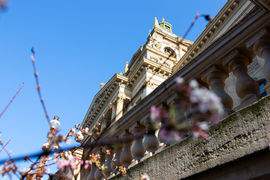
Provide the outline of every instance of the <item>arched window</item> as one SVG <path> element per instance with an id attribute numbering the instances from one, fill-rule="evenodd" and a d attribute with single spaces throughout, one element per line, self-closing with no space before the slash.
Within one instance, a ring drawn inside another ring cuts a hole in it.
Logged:
<path id="1" fill-rule="evenodd" d="M 171 57 L 176 58 L 176 54 L 174 50 L 173 49 L 169 47 L 165 47 L 164 49 L 164 53 L 170 56 Z"/>

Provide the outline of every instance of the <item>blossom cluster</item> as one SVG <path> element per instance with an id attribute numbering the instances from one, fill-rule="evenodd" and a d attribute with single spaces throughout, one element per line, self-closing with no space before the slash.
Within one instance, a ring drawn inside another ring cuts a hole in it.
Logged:
<path id="1" fill-rule="evenodd" d="M 191 80 L 189 83 L 185 82 L 183 78 L 179 77 L 176 80 L 175 91 L 177 95 L 174 102 L 169 105 L 164 104 L 159 107 L 152 106 L 150 112 L 150 116 L 153 128 L 160 126 L 159 135 L 162 141 L 168 144 L 172 144 L 179 141 L 185 137 L 190 136 L 190 135 L 196 138 L 200 137 L 204 138 L 204 139 L 208 137 L 207 131 L 210 124 L 215 123 L 223 116 L 223 106 L 219 97 L 212 92 L 205 88 L 201 88 L 196 80 Z"/>
<path id="2" fill-rule="evenodd" d="M 10 173 L 10 172 L 15 173 L 16 173 L 17 169 L 16 164 L 15 166 L 14 162 L 10 161 L 6 161 L 4 165 L 2 166 L 0 166 L 0 174 L 4 177 L 8 175 L 9 177 Z"/>
<path id="3" fill-rule="evenodd" d="M 80 165 L 80 159 L 77 157 L 73 155 L 71 151 L 68 151 L 64 152 L 61 158 L 58 162 L 57 165 L 60 170 L 64 170 L 66 168 L 70 168 L 71 170 L 75 170 L 77 167 L 79 163 Z"/>

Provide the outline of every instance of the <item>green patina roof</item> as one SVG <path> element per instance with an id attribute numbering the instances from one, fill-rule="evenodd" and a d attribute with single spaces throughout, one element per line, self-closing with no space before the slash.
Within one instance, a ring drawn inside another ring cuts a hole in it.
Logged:
<path id="1" fill-rule="evenodd" d="M 165 21 L 163 18 L 161 23 L 159 23 L 159 24 L 161 28 L 169 32 L 172 32 L 172 25 L 170 23 L 166 22 Z"/>

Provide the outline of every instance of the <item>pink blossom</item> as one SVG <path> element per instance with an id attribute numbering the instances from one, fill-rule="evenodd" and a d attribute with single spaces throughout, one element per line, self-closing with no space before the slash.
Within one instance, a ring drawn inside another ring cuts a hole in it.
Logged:
<path id="1" fill-rule="evenodd" d="M 59 154 L 58 153 L 54 153 L 53 156 L 55 158 L 59 157 Z"/>
<path id="2" fill-rule="evenodd" d="M 166 119 L 168 118 L 168 114 L 166 110 L 163 108 L 157 108 L 154 106 L 152 106 L 150 112 L 150 118 L 152 122 L 161 121 L 162 119 Z"/>
<path id="3" fill-rule="evenodd" d="M 179 84 L 183 84 L 184 83 L 184 79 L 181 77 L 177 77 L 176 79 L 176 83 Z"/>
<path id="4" fill-rule="evenodd" d="M 64 170 L 64 168 L 69 166 L 69 161 L 64 159 L 60 159 L 62 160 L 59 160 L 57 164 L 58 168 L 58 169 L 63 170 Z"/>
<path id="5" fill-rule="evenodd" d="M 71 128 L 73 129 L 70 129 L 69 134 L 70 136 L 74 136 L 75 134 L 75 128 Z"/>
<path id="6" fill-rule="evenodd" d="M 178 142 L 184 138 L 184 134 L 178 131 L 172 130 L 167 130 L 164 128 L 162 129 L 160 129 L 159 134 L 159 136 L 165 144 L 174 144 L 174 143 Z"/>
<path id="7" fill-rule="evenodd" d="M 159 121 L 161 120 L 161 116 L 160 109 L 155 107 L 156 106 L 152 106 L 150 111 L 151 115 L 150 113 L 150 118 L 152 122 Z"/>
<path id="8" fill-rule="evenodd" d="M 84 137 L 81 131 L 78 131 L 76 136 L 76 140 L 79 141 L 83 140 Z"/>
<path id="9" fill-rule="evenodd" d="M 73 158 L 68 160 L 64 159 L 59 160 L 57 164 L 59 169 L 62 170 L 67 167 L 68 168 L 72 168 L 70 169 L 75 170 L 77 167 L 76 159 Z"/>
<path id="10" fill-rule="evenodd" d="M 198 88 L 199 85 L 197 81 L 196 80 L 192 80 L 189 82 L 189 86 L 192 88 Z"/>
<path id="11" fill-rule="evenodd" d="M 48 149 L 50 145 L 47 141 L 44 145 L 43 143 L 42 149 Z"/>
<path id="12" fill-rule="evenodd" d="M 83 161 L 81 161 L 81 165 L 83 165 L 84 169 L 87 169 L 89 165 L 89 161 L 87 160 Z"/>
<path id="13" fill-rule="evenodd" d="M 175 79 L 176 83 L 176 89 L 179 90 L 183 88 L 184 83 L 184 79 L 182 77 L 178 77 Z"/>
<path id="14" fill-rule="evenodd" d="M 198 122 L 200 123 L 196 123 L 194 127 L 194 129 L 192 133 L 192 134 L 194 138 L 198 138 L 200 135 L 203 139 L 207 139 L 208 138 L 208 134 L 203 130 L 208 130 L 208 128 L 209 128 L 207 123 L 205 122 Z"/>
<path id="15" fill-rule="evenodd" d="M 54 130 L 59 130 L 61 125 L 59 121 L 59 120 L 54 119 L 50 121 L 51 128 L 56 129 Z"/>
<path id="16" fill-rule="evenodd" d="M 214 94 L 214 93 L 207 90 L 208 89 L 200 88 L 196 88 L 191 92 L 190 96 L 190 100 L 193 104 L 194 103 L 198 104 L 198 108 L 201 113 L 205 113 L 209 112 L 213 114 L 216 114 L 216 116 L 213 116 L 213 120 L 216 120 L 217 118 L 222 116 L 223 112 L 223 106 L 219 97 Z"/>

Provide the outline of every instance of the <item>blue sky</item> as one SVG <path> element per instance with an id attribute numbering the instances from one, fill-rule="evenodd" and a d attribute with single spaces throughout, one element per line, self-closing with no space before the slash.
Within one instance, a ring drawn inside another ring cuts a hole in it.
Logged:
<path id="1" fill-rule="evenodd" d="M 59 115 L 62 126 L 62 133 L 64 134 L 77 123 L 81 123 L 85 115 L 93 97 L 99 89 L 99 84 L 108 81 L 113 74 L 124 70 L 125 62 L 129 61 L 139 46 L 145 43 L 150 29 L 152 29 L 155 16 L 159 21 L 163 18 L 173 25 L 173 33 L 182 36 L 194 18 L 197 12 L 201 14 L 210 14 L 213 18 L 226 2 L 226 0 L 169 0 L 165 1 L 157 0 L 143 0 L 131 1 L 117 0 L 113 1 L 67 0 L 10 0 L 7 11 L 0 14 L 0 112 L 4 108 L 19 87 L 21 83 L 25 83 L 23 89 L 0 120 L 1 139 L 5 142 L 11 138 L 10 144 L 6 147 L 15 155 L 38 151 L 45 141 L 48 127 L 35 87 L 35 83 L 30 56 L 30 50 L 33 45 L 36 49 L 36 65 L 38 70 L 41 86 L 41 90 L 50 116 Z M 207 22 L 200 18 L 186 39 L 194 41 L 204 29 Z M 1 152 L 0 158 L 7 157 L 5 153 Z"/>

